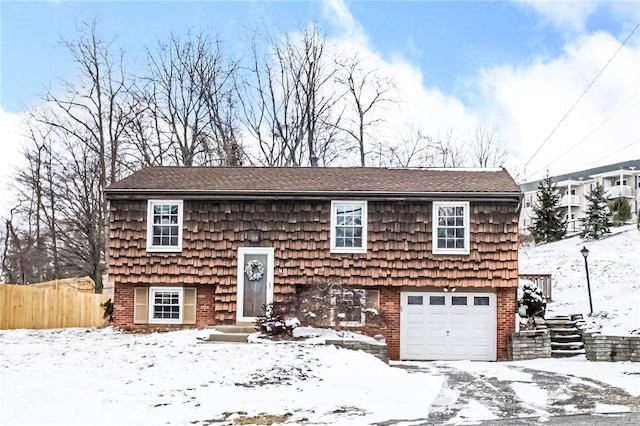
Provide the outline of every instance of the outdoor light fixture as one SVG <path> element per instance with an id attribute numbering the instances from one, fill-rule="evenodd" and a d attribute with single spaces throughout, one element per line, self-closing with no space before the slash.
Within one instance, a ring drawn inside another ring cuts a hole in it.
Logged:
<path id="1" fill-rule="evenodd" d="M 248 237 L 251 243 L 259 243 L 261 240 L 261 235 L 260 231 L 256 230 L 252 230 L 248 232 Z"/>
<path id="2" fill-rule="evenodd" d="M 585 261 L 585 265 L 587 284 L 589 299 L 590 310 L 590 314 L 593 314 L 592 299 L 590 287 L 590 283 L 588 265 L 587 259 L 589 254 L 589 250 L 584 246 L 583 247 L 580 251 Z"/>
<path id="3" fill-rule="evenodd" d="M 448 285 L 443 288 L 444 293 L 445 292 L 447 292 L 451 291 L 452 293 L 456 291 L 456 288 L 455 287 L 451 287 Z"/>

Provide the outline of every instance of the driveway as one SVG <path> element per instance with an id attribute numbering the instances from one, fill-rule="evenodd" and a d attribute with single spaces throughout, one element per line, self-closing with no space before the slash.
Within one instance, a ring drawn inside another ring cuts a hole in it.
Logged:
<path id="1" fill-rule="evenodd" d="M 398 362 L 393 365 L 412 373 L 426 373 L 433 376 L 442 376 L 443 384 L 439 394 L 432 403 L 429 415 L 424 424 L 452 423 L 456 424 L 470 422 L 477 424 L 534 424 L 549 419 L 551 424 L 569 424 L 580 419 L 591 418 L 598 424 L 635 424 L 640 412 L 640 397 L 633 396 L 624 390 L 592 379 L 565 374 L 553 373 L 502 363 L 478 363 L 475 369 L 467 362 L 457 368 L 455 362 Z M 377 424 L 381 426 L 397 424 L 396 420 Z M 593 368 L 598 368 L 598 364 L 593 362 Z M 477 423 L 482 417 L 487 421 Z M 514 423 L 514 419 L 519 419 L 520 423 Z M 587 415 L 598 414 L 595 418 Z M 422 424 L 413 421 L 412 425 Z"/>

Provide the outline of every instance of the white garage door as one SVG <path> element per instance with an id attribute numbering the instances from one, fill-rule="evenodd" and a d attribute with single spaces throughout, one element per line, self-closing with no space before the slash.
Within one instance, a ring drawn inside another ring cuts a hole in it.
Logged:
<path id="1" fill-rule="evenodd" d="M 406 360 L 496 360 L 496 295 L 489 293 L 443 293 L 401 292 L 401 311 L 400 358 Z"/>

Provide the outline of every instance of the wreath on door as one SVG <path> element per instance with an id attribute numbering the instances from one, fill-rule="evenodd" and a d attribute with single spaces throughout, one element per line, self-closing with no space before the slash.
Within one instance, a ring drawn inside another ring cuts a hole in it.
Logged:
<path id="1" fill-rule="evenodd" d="M 252 260 L 246 263 L 245 269 L 245 273 L 250 281 L 255 281 L 259 280 L 263 277 L 264 271 L 264 266 L 260 261 L 256 260 Z"/>

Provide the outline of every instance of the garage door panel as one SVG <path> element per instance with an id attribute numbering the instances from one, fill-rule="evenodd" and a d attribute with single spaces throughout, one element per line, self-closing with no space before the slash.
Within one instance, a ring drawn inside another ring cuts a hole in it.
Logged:
<path id="1" fill-rule="evenodd" d="M 496 360 L 496 299 L 493 293 L 463 293 L 448 294 L 438 293 L 402 292 L 401 297 L 402 308 L 401 319 L 401 358 L 417 360 Z M 412 305 L 408 305 L 408 296 L 411 296 Z M 422 301 L 422 305 L 416 303 Z"/>

